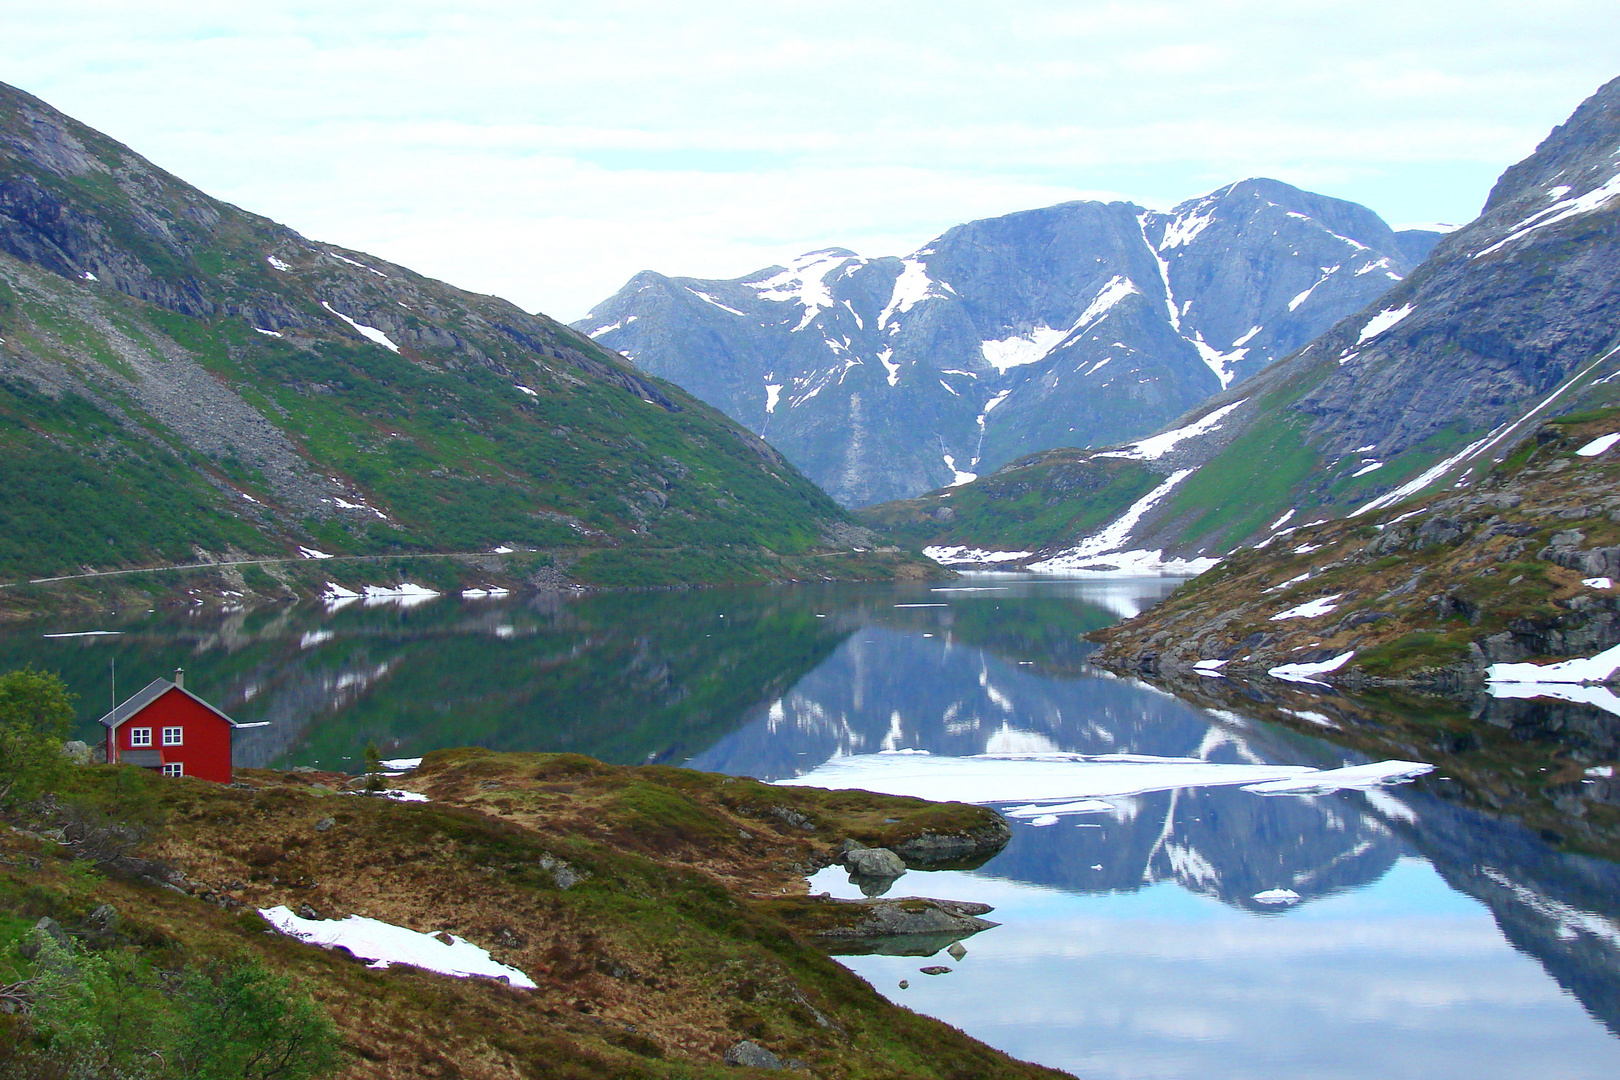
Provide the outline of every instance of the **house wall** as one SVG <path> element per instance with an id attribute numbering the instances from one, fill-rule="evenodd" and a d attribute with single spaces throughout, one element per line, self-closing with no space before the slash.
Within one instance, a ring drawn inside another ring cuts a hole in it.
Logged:
<path id="1" fill-rule="evenodd" d="M 133 749 L 156 749 L 165 764 L 180 763 L 186 775 L 221 783 L 231 783 L 231 726 L 211 711 L 178 689 L 170 689 L 118 727 L 115 734 L 119 753 Z M 162 746 L 162 729 L 166 726 L 183 728 L 182 746 Z M 135 748 L 131 741 L 133 729 L 152 728 L 152 746 Z"/>

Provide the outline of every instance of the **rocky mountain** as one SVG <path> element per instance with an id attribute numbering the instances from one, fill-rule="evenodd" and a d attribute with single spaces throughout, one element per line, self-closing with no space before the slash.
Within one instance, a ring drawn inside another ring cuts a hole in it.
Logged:
<path id="1" fill-rule="evenodd" d="M 729 281 L 640 274 L 574 326 L 631 358 L 642 370 L 677 383 L 761 435 L 844 505 L 861 506 L 971 479 L 1032 451 L 1058 446 L 1101 446 L 1147 433 L 1222 389 L 1238 384 L 1380 296 L 1405 275 L 1440 233 L 1395 233 L 1369 209 L 1269 180 L 1251 178 L 1158 213 L 1130 203 L 1075 202 L 958 225 L 905 258 L 868 258 L 833 247 Z"/>
<path id="2" fill-rule="evenodd" d="M 357 558 L 451 552 L 484 553 L 470 571 L 484 581 L 644 583 L 892 573 L 895 557 L 871 554 L 793 561 L 871 545 L 864 532 L 766 443 L 700 401 L 559 323 L 354 251 L 317 241 L 203 194 L 122 146 L 16 89 L 0 85 L 0 441 L 8 462 L 0 477 L 0 574 L 13 580 L 180 563 L 257 560 L 254 581 L 233 570 L 238 589 L 285 590 L 301 554 L 319 562 L 319 578 L 387 582 L 397 569 Z"/>
<path id="3" fill-rule="evenodd" d="M 1105 451 L 1056 451 L 1031 456 L 976 484 L 877 509 L 870 519 L 897 526 L 916 540 L 946 547 L 1014 549 L 1023 562 L 1053 568 L 1196 566 L 1290 525 L 1381 510 L 1428 490 L 1473 482 L 1548 417 L 1615 401 L 1620 390 L 1620 79 L 1605 85 L 1527 159 L 1502 174 L 1478 220 L 1443 239 L 1421 266 L 1382 298 L 1332 327 L 1302 350 L 1212 398 L 1157 435 Z"/>
<path id="4" fill-rule="evenodd" d="M 1408 683 L 1450 689 L 1483 681 L 1489 665 L 1555 657 L 1590 656 L 1620 643 L 1620 453 L 1620 410 L 1599 410 L 1544 424 L 1500 465 L 1465 488 L 1354 517 L 1283 530 L 1262 545 L 1239 551 L 1147 612 L 1093 634 L 1107 643 L 1091 662 L 1117 670 L 1207 672 L 1229 678 L 1262 679 L 1270 672 L 1306 674 L 1319 683 Z M 1606 691 L 1576 686 L 1566 691 L 1620 714 L 1620 700 Z M 1301 665 L 1328 665 L 1320 672 L 1297 672 Z M 1504 695 L 1517 692 L 1511 685 L 1493 684 Z"/>

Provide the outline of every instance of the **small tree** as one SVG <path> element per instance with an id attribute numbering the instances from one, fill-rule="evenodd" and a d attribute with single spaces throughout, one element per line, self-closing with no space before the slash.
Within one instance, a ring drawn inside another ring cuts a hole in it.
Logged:
<path id="1" fill-rule="evenodd" d="M 364 752 L 366 777 L 365 790 L 369 792 L 381 792 L 384 788 L 380 753 L 374 739 L 368 741 Z"/>
<path id="2" fill-rule="evenodd" d="M 23 802 L 57 786 L 70 765 L 62 750 L 74 717 L 73 698 L 57 675 L 36 671 L 30 667 L 0 675 L 0 807 Z"/>

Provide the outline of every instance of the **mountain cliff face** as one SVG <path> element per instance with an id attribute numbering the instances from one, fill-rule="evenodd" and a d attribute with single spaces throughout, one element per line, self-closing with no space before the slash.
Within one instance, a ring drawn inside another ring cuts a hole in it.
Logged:
<path id="1" fill-rule="evenodd" d="M 828 249 L 733 280 L 703 280 L 642 273 L 574 326 L 632 358 L 642 370 L 677 383 L 763 436 L 846 506 L 866 505 L 973 478 L 1025 454 L 1050 447 L 1103 445 L 1146 433 L 1225 387 L 1241 382 L 1387 291 L 1439 233 L 1395 233 L 1368 209 L 1266 179 L 1238 182 L 1164 213 L 1125 203 L 1076 202 L 958 225 L 908 257 L 868 259 L 844 249 Z"/>
<path id="2" fill-rule="evenodd" d="M 1620 79 L 1604 86 L 1526 160 L 1503 174 L 1477 221 L 1440 241 L 1423 265 L 1376 302 L 1338 323 L 1298 353 L 1212 398 L 1159 435 L 1104 452 L 1054 452 L 1025 459 L 979 484 L 885 508 L 874 517 L 906 527 L 916 539 L 934 543 L 1019 548 L 1050 567 L 1149 566 L 1218 555 L 1290 524 L 1372 512 L 1444 484 L 1467 484 L 1551 416 L 1616 400 L 1620 359 Z M 1053 522 L 1041 536 L 1008 537 L 1007 519 Z M 1075 511 L 1075 491 L 1084 492 L 1085 515 Z"/>
<path id="3" fill-rule="evenodd" d="M 741 580 L 796 575 L 781 559 L 862 545 L 863 532 L 772 448 L 709 407 L 563 325 L 347 249 L 309 240 L 275 223 L 215 200 L 25 93 L 0 85 L 0 440 L 8 461 L 1 480 L 0 575 L 14 578 L 259 556 L 370 556 L 454 551 L 510 554 L 562 581 Z M 816 573 L 842 574 L 838 560 L 821 559 Z"/>

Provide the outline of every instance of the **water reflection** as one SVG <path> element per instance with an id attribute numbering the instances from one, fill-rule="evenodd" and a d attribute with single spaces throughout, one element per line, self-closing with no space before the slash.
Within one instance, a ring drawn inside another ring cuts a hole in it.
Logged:
<path id="1" fill-rule="evenodd" d="M 190 686 L 241 720 L 273 722 L 243 748 L 243 764 L 345 763 L 373 738 L 393 757 L 469 743 L 504 749 L 573 750 L 617 762 L 657 760 L 770 778 L 797 777 L 836 757 L 913 747 L 941 756 L 1067 752 L 1329 767 L 1389 756 L 1434 761 L 1445 775 L 1377 792 L 1267 798 L 1231 787 L 1152 790 L 1040 826 L 1021 819 L 1006 852 L 976 872 L 907 873 L 894 891 L 995 903 L 1002 926 L 972 938 L 950 975 L 921 976 L 918 958 L 849 958 L 879 989 L 1014 1053 L 1091 1076 L 1611 1076 L 1619 1065 L 1620 985 L 1620 873 L 1613 862 L 1561 849 L 1561 839 L 1612 840 L 1620 783 L 1559 764 L 1570 753 L 1594 763 L 1620 751 L 1615 717 L 1571 703 L 1368 700 L 1196 679 L 1169 692 L 1090 670 L 1085 634 L 1162 597 L 1174 582 L 1079 582 L 987 576 L 941 585 L 739 590 L 287 608 L 188 618 L 138 612 L 98 623 L 10 627 L 0 634 L 0 668 L 28 662 L 65 673 L 87 726 L 107 707 L 114 660 L 123 692 L 184 665 Z M 815 886 L 854 895 L 850 882 L 830 870 Z M 117 636 L 45 638 L 97 629 Z"/>

